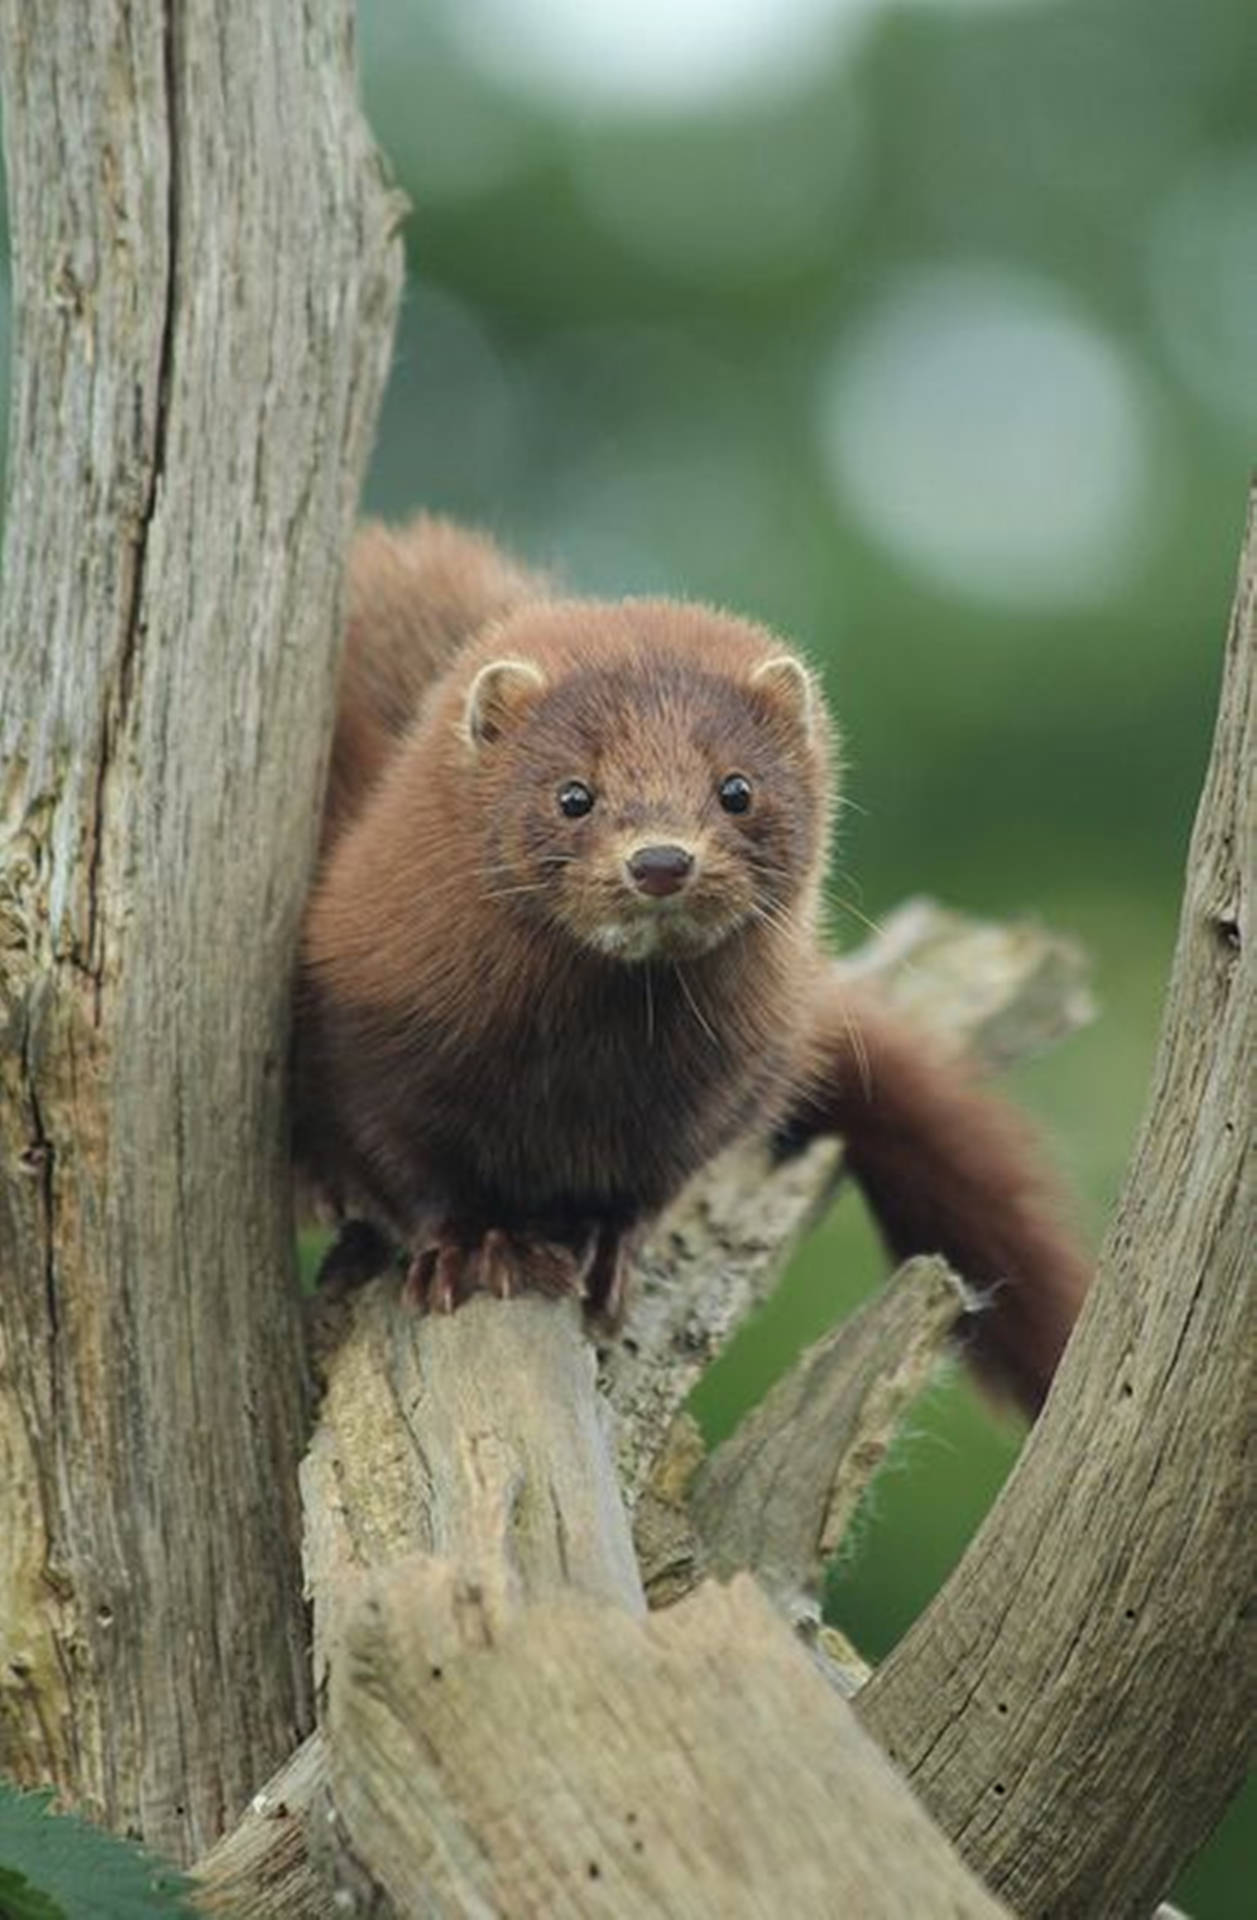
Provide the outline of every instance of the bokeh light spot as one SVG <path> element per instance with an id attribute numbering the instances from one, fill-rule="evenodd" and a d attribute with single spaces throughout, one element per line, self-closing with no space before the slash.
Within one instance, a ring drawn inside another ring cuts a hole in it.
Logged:
<path id="1" fill-rule="evenodd" d="M 1124 355 L 1049 282 L 993 268 L 918 272 L 884 295 L 842 341 L 822 382 L 818 418 L 823 456 L 839 501 L 874 539 L 939 584 L 981 598 L 1030 606 L 1065 607 L 1103 599 L 1127 578 L 1142 542 L 1146 545 L 1151 439 L 1134 369 Z"/>
<path id="2" fill-rule="evenodd" d="M 684 110 L 730 100 L 788 92 L 814 81 L 819 67 L 838 64 L 859 42 L 866 20 L 879 13 L 925 7 L 941 11 L 992 11 L 1043 5 L 1045 0 L 908 0 L 797 0 L 447 0 L 450 27 L 472 60 L 510 86 L 588 111 L 625 112 Z"/>
<path id="3" fill-rule="evenodd" d="M 682 109 L 737 97 L 792 89 L 813 75 L 816 63 L 838 54 L 844 39 L 877 10 L 882 0 L 619 0 L 457 0 L 450 15 L 455 32 L 475 61 L 511 85 L 593 110 Z"/>

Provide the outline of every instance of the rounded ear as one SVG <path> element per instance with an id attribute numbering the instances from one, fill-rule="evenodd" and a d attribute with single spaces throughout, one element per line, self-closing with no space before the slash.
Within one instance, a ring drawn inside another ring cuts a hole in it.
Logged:
<path id="1" fill-rule="evenodd" d="M 769 699 L 774 707 L 792 717 L 807 735 L 811 733 L 815 718 L 816 695 L 811 675 L 798 659 L 788 653 L 771 657 L 758 665 L 751 673 L 750 684 L 756 691 Z"/>
<path id="2" fill-rule="evenodd" d="M 547 683 L 541 669 L 529 661 L 507 658 L 488 663 L 477 672 L 468 691 L 462 717 L 462 731 L 469 744 L 476 749 L 499 738 L 512 722 L 521 716 L 544 689 Z"/>

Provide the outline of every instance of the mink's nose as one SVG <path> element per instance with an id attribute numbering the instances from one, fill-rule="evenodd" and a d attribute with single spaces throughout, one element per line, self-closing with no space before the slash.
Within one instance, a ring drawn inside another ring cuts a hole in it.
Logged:
<path id="1" fill-rule="evenodd" d="M 638 848 L 626 862 L 628 871 L 638 891 L 652 897 L 662 897 L 676 893 L 685 885 L 694 865 L 693 855 L 679 845 L 656 845 Z"/>

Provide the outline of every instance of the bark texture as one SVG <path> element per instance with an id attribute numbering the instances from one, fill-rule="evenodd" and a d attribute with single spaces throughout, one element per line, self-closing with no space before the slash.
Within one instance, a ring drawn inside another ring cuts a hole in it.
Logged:
<path id="1" fill-rule="evenodd" d="M 961 1867 L 841 1699 L 825 1685 L 750 1579 L 713 1584 L 646 1622 L 569 1594 L 502 1619 L 442 1563 L 425 1560 L 377 1577 L 349 1622 L 343 1663 L 333 1674 L 330 1726 L 336 1805 L 352 1839 L 369 1839 L 372 1872 L 401 1916 L 483 1916 L 485 1920 L 586 1920 L 666 1914 L 676 1920 L 751 1920 L 776 1913 L 812 1920 L 844 1913 L 875 1920 L 995 1920 L 1008 1913 Z"/>
<path id="2" fill-rule="evenodd" d="M 111 1825 L 186 1859 L 219 1834 L 310 1722 L 295 1483 L 304 1424 L 302 1340 L 292 1293 L 283 1109 L 286 1003 L 294 937 L 313 845 L 338 638 L 338 575 L 386 362 L 400 273 L 396 210 L 358 115 L 346 1 L 144 0 L 0 0 L 0 56 L 15 275 L 16 347 L 0 627 L 0 1475 L 0 1765 L 24 1781 L 49 1781 Z"/>
<path id="3" fill-rule="evenodd" d="M 1098 1278 L 1043 1413 L 1010 1481 L 953 1578 L 860 1696 L 863 1718 L 985 1880 L 1021 1914 L 1059 1919 L 1145 1915 L 1213 1825 L 1243 1774 L 1257 1719 L 1257 1279 L 1253 1259 L 1252 1068 L 1257 1049 L 1254 612 L 1257 601 L 1257 494 L 1252 497 L 1216 735 L 1191 847 L 1180 931 L 1149 1106 Z"/>
<path id="4" fill-rule="evenodd" d="M 333 1358 L 320 1431 L 302 1476 L 333 1817 L 331 1863 L 353 1911 L 373 1912 L 382 1888 L 391 1911 L 405 1916 L 695 1915 L 853 1911 L 876 1916 L 994 1916 L 1002 1911 L 964 1871 L 752 1584 L 712 1586 L 648 1622 L 596 1392 L 593 1357 L 571 1303 L 474 1300 L 452 1318 L 417 1321 L 393 1282 L 374 1286 L 354 1306 L 349 1333 Z M 327 1849 L 327 1801 L 313 1803 L 320 1850 Z"/>
<path id="5" fill-rule="evenodd" d="M 906 1263 L 884 1291 L 799 1356 L 794 1365 L 701 1467 L 687 1500 L 709 1571 L 724 1576 L 748 1568 L 792 1611 L 808 1607 L 818 1616 L 824 1568 L 844 1538 L 861 1498 L 896 1437 L 902 1417 L 934 1373 L 944 1341 L 966 1306 L 966 1294 L 942 1259 L 924 1256 Z"/>

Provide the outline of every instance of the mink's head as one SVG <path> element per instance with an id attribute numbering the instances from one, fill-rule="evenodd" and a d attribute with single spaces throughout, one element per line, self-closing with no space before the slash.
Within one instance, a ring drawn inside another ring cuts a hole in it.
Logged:
<path id="1" fill-rule="evenodd" d="M 625 962 L 699 956 L 755 924 L 789 929 L 811 914 L 825 850 L 829 774 L 828 729 L 820 698 L 807 669 L 765 630 L 706 609 L 669 602 L 631 601 L 612 606 L 572 602 L 525 610 L 502 624 L 470 661 L 457 730 L 485 835 L 484 886 L 511 913 L 556 928 L 593 952 Z"/>

